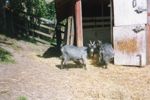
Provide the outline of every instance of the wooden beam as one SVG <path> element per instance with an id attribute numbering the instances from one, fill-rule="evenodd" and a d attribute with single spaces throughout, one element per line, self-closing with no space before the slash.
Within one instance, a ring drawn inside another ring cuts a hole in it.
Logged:
<path id="1" fill-rule="evenodd" d="M 71 32 L 70 36 L 71 34 L 70 39 L 70 44 L 73 45 L 74 43 L 74 33 L 75 35 L 74 26 L 74 17 L 72 15 L 71 22 Z"/>
<path id="2" fill-rule="evenodd" d="M 73 9 L 74 2 L 71 0 L 55 0 L 55 4 L 56 12 L 57 21 L 60 22 L 70 16 L 73 16 L 73 12 L 71 11 L 75 11 Z"/>
<path id="3" fill-rule="evenodd" d="M 60 49 L 61 47 L 62 40 L 61 31 L 61 25 L 60 27 L 58 22 L 57 21 L 56 27 L 55 31 L 56 29 L 56 36 L 57 44 L 57 48 Z"/>
<path id="4" fill-rule="evenodd" d="M 83 45 L 83 30 L 82 26 L 83 28 L 82 21 L 82 7 L 81 0 L 76 0 L 75 5 L 75 12 L 76 26 L 76 40 L 77 38 L 76 42 L 77 40 L 77 45 L 78 47 L 82 47 Z"/>
<path id="5" fill-rule="evenodd" d="M 71 18 L 70 16 L 67 20 L 67 25 L 68 23 L 67 28 L 67 45 L 70 45 L 70 39 L 71 27 Z"/>
<path id="6" fill-rule="evenodd" d="M 146 42 L 147 46 L 146 45 L 147 49 L 147 53 L 146 51 L 147 55 L 146 53 L 147 57 L 147 64 L 150 65 L 150 0 L 147 1 L 148 5 L 148 10 L 147 14 L 148 12 L 147 17 L 148 18 L 147 21 L 148 19 L 147 28 L 146 38 L 147 36 L 146 40 L 148 41 L 146 41 L 147 43 Z"/>
<path id="7" fill-rule="evenodd" d="M 74 33 L 75 35 L 74 30 L 74 20 L 73 16 L 69 16 L 71 17 L 68 17 L 67 24 L 67 35 L 66 33 L 67 37 L 67 45 L 73 45 L 74 43 Z"/>
<path id="8" fill-rule="evenodd" d="M 55 2 L 57 6 L 57 7 L 61 7 L 65 5 L 67 3 L 72 1 L 69 0 L 55 0 Z"/>
<path id="9" fill-rule="evenodd" d="M 110 0 L 110 22 L 111 34 L 111 42 L 113 45 L 113 2 L 114 1 Z"/>

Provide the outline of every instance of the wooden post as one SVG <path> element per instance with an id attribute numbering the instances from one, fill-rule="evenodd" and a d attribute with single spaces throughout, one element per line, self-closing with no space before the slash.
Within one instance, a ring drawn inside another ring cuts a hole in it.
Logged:
<path id="1" fill-rule="evenodd" d="M 72 46 L 74 43 L 74 37 L 75 39 L 74 34 L 75 34 L 74 27 L 74 18 L 72 16 L 71 25 L 71 37 L 70 42 Z"/>
<path id="2" fill-rule="evenodd" d="M 4 7 L 5 5 L 3 2 L 2 6 L 3 12 L 2 11 L 3 15 L 3 19 L 4 25 L 3 30 L 6 34 L 7 25 L 6 20 L 6 11 Z"/>
<path id="3" fill-rule="evenodd" d="M 61 35 L 61 25 L 60 27 L 59 22 L 57 22 L 55 32 L 56 30 L 56 36 L 57 44 L 57 48 L 60 49 L 62 40 Z"/>
<path id="4" fill-rule="evenodd" d="M 83 45 L 83 34 L 82 21 L 82 7 L 81 0 L 76 0 L 75 7 L 75 15 L 76 23 L 75 21 L 76 25 L 76 37 L 77 45 L 78 47 L 82 47 Z"/>
<path id="5" fill-rule="evenodd" d="M 110 0 L 110 23 L 111 33 L 110 31 L 111 35 L 111 42 L 113 45 L 113 6 L 112 8 L 113 4 L 112 0 Z"/>
<path id="6" fill-rule="evenodd" d="M 71 28 L 71 17 L 68 17 L 67 22 L 67 34 L 66 32 L 67 38 L 67 45 L 70 45 L 70 40 Z"/>
<path id="7" fill-rule="evenodd" d="M 66 33 L 67 37 L 67 45 L 73 45 L 74 43 L 74 20 L 73 16 L 69 16 L 71 17 L 68 17 L 67 22 L 67 33 L 66 31 L 67 35 Z"/>
<path id="8" fill-rule="evenodd" d="M 146 35 L 147 39 L 146 37 L 147 43 L 147 55 L 146 53 L 147 57 L 147 64 L 150 65 L 150 0 L 148 0 L 147 2 L 148 6 L 147 4 L 148 8 L 148 14 L 146 15 L 148 15 L 147 19 L 148 17 L 147 22 L 148 20 L 147 27 L 147 34 Z"/>

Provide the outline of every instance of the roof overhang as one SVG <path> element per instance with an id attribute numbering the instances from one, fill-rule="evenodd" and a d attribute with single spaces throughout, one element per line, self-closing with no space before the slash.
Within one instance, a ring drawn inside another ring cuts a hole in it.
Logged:
<path id="1" fill-rule="evenodd" d="M 61 21 L 69 16 L 73 15 L 74 1 L 76 0 L 55 0 L 55 4 L 57 19 L 59 21 Z"/>
<path id="2" fill-rule="evenodd" d="M 74 11 L 75 1 L 77 0 L 55 0 L 55 4 L 56 10 L 57 20 L 60 21 L 61 21 L 69 16 L 74 15 Z M 83 15 L 89 13 L 89 15 L 93 13 L 93 12 L 97 12 L 100 11 L 101 7 L 101 3 L 103 2 L 104 4 L 102 5 L 108 6 L 110 1 L 111 0 L 80 0 L 82 1 Z"/>

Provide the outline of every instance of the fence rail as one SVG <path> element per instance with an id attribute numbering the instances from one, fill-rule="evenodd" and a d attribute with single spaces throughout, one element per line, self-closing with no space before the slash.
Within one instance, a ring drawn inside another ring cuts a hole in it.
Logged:
<path id="1" fill-rule="evenodd" d="M 44 39 L 45 41 L 49 40 L 53 38 L 55 34 L 55 22 L 44 18 L 40 18 L 36 16 L 26 14 L 24 11 L 21 15 L 22 16 L 15 17 L 14 15 L 14 26 L 17 33 L 17 34 L 21 34 L 23 33 L 29 36 L 35 37 L 35 39 L 40 40 L 41 38 L 42 42 Z"/>

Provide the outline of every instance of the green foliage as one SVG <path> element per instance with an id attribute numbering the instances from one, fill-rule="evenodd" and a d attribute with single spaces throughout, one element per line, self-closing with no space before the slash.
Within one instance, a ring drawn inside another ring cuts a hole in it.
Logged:
<path id="1" fill-rule="evenodd" d="M 27 97 L 23 96 L 21 96 L 16 100 L 28 100 Z"/>
<path id="2" fill-rule="evenodd" d="M 23 0 L 14 0 L 11 2 L 11 6 L 14 11 L 14 13 L 19 13 L 23 11 L 24 11 L 25 8 L 24 7 L 22 3 L 25 1 Z"/>
<path id="3" fill-rule="evenodd" d="M 54 1 L 49 4 L 47 4 L 47 13 L 46 18 L 50 19 L 54 19 L 56 16 L 55 6 L 55 2 Z"/>
<path id="4" fill-rule="evenodd" d="M 0 47 L 0 62 L 3 63 L 14 63 L 15 62 L 12 58 L 12 54 L 6 50 Z"/>
<path id="5" fill-rule="evenodd" d="M 46 4 L 45 0 L 26 0 L 25 3 L 26 8 L 27 12 L 27 14 L 35 15 L 39 17 L 46 17 L 47 11 Z"/>
<path id="6" fill-rule="evenodd" d="M 45 0 L 13 0 L 11 4 L 12 5 L 12 9 L 13 9 L 15 13 L 19 15 L 21 12 L 25 12 L 29 15 L 33 15 L 39 17 L 47 18 L 49 19 L 53 19 L 55 16 L 55 5 L 54 1 L 49 4 L 48 3 L 47 5 Z"/>

